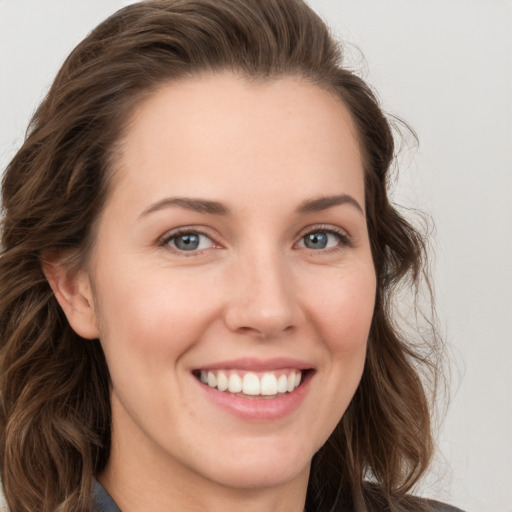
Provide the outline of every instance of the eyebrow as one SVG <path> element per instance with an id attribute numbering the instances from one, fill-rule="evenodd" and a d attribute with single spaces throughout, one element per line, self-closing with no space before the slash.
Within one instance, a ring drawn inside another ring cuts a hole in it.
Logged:
<path id="1" fill-rule="evenodd" d="M 230 213 L 229 209 L 223 204 L 219 202 L 210 200 L 194 198 L 178 197 L 169 197 L 161 200 L 151 205 L 140 214 L 139 218 L 144 217 L 154 212 L 174 206 L 176 206 L 200 213 L 226 216 Z M 351 196 L 343 193 L 342 195 L 326 196 L 307 200 L 301 203 L 297 209 L 297 213 L 306 213 L 319 212 L 339 205 L 348 204 L 354 206 L 358 211 L 364 215 L 363 209 L 357 201 Z"/>
<path id="2" fill-rule="evenodd" d="M 229 213 L 229 209 L 220 202 L 202 199 L 178 197 L 172 197 L 170 198 L 166 198 L 151 205 L 142 212 L 139 217 L 143 217 L 149 214 L 169 207 L 176 206 L 201 213 L 219 215 L 226 215 Z"/>
<path id="3" fill-rule="evenodd" d="M 343 195 L 325 196 L 304 201 L 296 210 L 300 213 L 307 213 L 323 211 L 338 205 L 348 204 L 354 206 L 360 213 L 364 215 L 364 212 L 360 204 L 351 196 L 347 194 L 341 194 Z"/>

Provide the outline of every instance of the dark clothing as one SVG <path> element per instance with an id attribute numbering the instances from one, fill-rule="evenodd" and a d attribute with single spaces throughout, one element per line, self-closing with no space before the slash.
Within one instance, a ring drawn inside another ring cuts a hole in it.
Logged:
<path id="1" fill-rule="evenodd" d="M 94 496 L 97 510 L 97 512 L 121 512 L 119 508 L 101 484 L 97 481 L 95 481 L 93 491 Z"/>
<path id="2" fill-rule="evenodd" d="M 94 494 L 97 508 L 97 512 L 122 512 L 107 492 L 99 482 L 95 481 L 94 488 Z M 438 502 L 431 502 L 432 508 L 432 512 L 464 512 L 457 508 Z"/>
<path id="3" fill-rule="evenodd" d="M 431 503 L 433 507 L 433 511 L 436 512 L 463 512 L 462 510 L 456 507 L 443 503 L 442 503 L 435 501 L 431 501 Z"/>

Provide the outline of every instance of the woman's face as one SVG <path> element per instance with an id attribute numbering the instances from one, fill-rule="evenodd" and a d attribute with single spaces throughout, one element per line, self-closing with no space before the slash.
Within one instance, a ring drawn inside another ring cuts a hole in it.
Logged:
<path id="1" fill-rule="evenodd" d="M 207 481 L 231 487 L 257 488 L 307 480 L 310 460 L 330 435 L 344 413 L 360 381 L 373 309 L 376 283 L 365 218 L 364 185 L 361 157 L 348 111 L 339 100 L 314 85 L 290 77 L 257 84 L 227 73 L 199 77 L 161 88 L 140 106 L 129 125 L 118 159 L 110 197 L 99 221 L 97 237 L 85 279 L 91 285 L 95 327 L 109 366 L 112 382 L 113 444 L 110 464 L 117 464 L 123 471 L 154 472 L 156 480 L 172 473 L 176 482 Z"/>

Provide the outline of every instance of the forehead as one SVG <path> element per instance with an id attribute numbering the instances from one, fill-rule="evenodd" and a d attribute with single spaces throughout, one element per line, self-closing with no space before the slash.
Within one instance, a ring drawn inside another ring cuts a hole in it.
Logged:
<path id="1" fill-rule="evenodd" d="M 190 195 L 190 187 L 198 194 L 205 197 L 215 193 L 222 182 L 233 195 L 249 194 L 262 186 L 268 188 L 274 181 L 276 188 L 286 186 L 289 193 L 307 191 L 309 196 L 325 194 L 326 188 L 335 187 L 340 180 L 341 186 L 356 189 L 358 195 L 364 194 L 361 157 L 353 123 L 349 112 L 339 98 L 319 87 L 299 78 L 287 77 L 257 83 L 229 73 L 200 76 L 163 86 L 140 104 L 131 119 L 116 163 L 118 187 L 136 184 L 137 194 L 156 194 L 159 188 L 169 188 L 166 193 Z"/>

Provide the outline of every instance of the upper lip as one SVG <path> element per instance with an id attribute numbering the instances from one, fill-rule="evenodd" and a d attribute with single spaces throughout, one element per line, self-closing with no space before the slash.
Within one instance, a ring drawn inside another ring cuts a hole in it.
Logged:
<path id="1" fill-rule="evenodd" d="M 234 370 L 257 371 L 261 371 L 259 372 L 293 368 L 291 369 L 305 370 L 314 368 L 312 364 L 301 360 L 285 357 L 281 357 L 277 358 L 265 359 L 245 358 L 241 358 L 217 362 L 198 367 L 196 370 Z"/>

